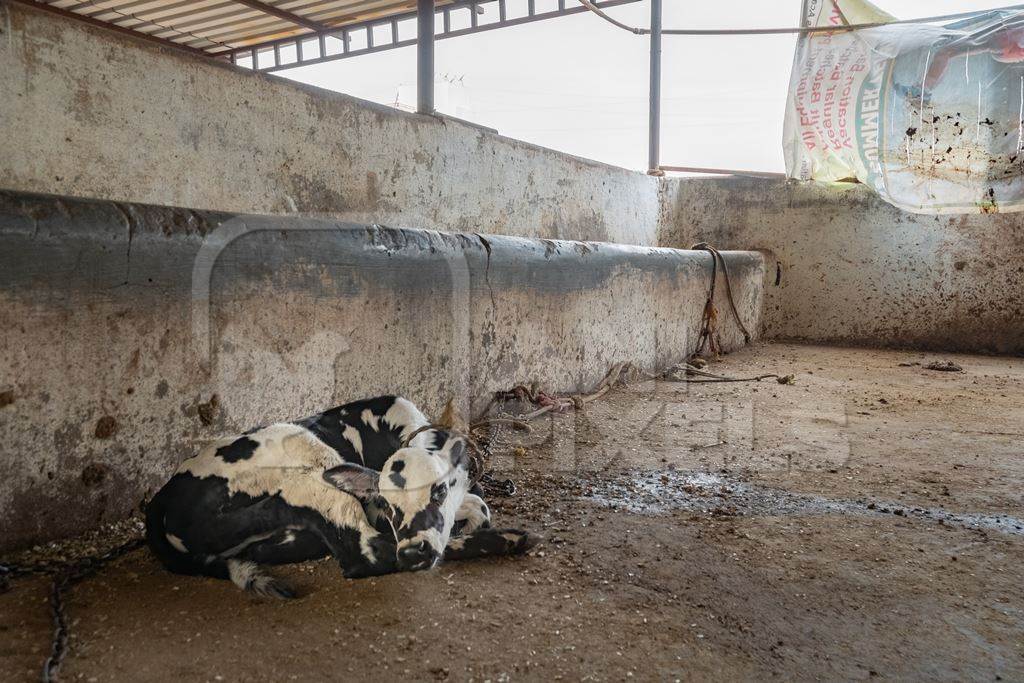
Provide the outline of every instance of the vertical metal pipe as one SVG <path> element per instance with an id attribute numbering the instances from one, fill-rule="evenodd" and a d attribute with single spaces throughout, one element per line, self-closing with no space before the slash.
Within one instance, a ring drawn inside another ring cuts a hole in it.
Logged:
<path id="1" fill-rule="evenodd" d="M 662 47 L 662 0 L 651 0 L 650 68 L 649 109 L 649 173 L 657 172 L 660 164 L 660 130 L 661 108 L 661 69 Z"/>
<path id="2" fill-rule="evenodd" d="M 434 30 L 435 25 L 434 0 L 418 0 L 417 7 L 417 111 L 422 114 L 434 114 L 434 43 L 435 39 Z"/>

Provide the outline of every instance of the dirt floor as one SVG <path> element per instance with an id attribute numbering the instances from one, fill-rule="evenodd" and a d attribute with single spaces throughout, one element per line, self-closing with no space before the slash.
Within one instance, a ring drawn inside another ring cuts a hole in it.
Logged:
<path id="1" fill-rule="evenodd" d="M 225 582 L 170 575 L 142 549 L 115 562 L 75 589 L 70 604 L 73 648 L 63 668 L 66 680 L 234 681 L 343 680 L 843 680 L 1024 680 L 1024 359 L 771 344 L 756 346 L 711 364 L 710 370 L 737 376 L 766 372 L 795 373 L 795 383 L 693 384 L 649 381 L 608 395 L 580 413 L 539 422 L 532 434 L 515 434 L 496 458 L 497 476 L 515 480 L 516 495 L 491 498 L 497 524 L 536 529 L 547 541 L 525 558 L 444 564 L 433 571 L 348 582 L 329 561 L 280 570 L 301 588 L 302 598 L 289 602 L 252 599 Z M 51 635 L 45 580 L 28 577 L 0 597 L 0 680 L 36 679 Z M 926 363 L 953 359 L 963 372 L 928 371 Z"/>

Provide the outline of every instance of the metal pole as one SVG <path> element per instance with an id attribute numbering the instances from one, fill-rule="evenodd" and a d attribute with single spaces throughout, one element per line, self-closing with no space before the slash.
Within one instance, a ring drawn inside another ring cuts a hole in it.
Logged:
<path id="1" fill-rule="evenodd" d="M 662 29 L 662 0 L 651 0 L 650 82 L 649 135 L 649 174 L 659 174 L 660 152 L 661 77 Z"/>
<path id="2" fill-rule="evenodd" d="M 417 112 L 423 114 L 434 114 L 434 53 L 435 31 L 435 5 L 434 0 L 418 0 L 417 5 Z"/>

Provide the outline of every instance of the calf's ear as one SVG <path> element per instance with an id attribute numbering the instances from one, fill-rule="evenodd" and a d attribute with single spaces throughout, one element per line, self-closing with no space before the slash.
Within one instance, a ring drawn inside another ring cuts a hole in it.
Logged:
<path id="1" fill-rule="evenodd" d="M 468 433 L 469 429 L 469 423 L 460 409 L 456 404 L 456 400 L 453 396 L 447 403 L 437 424 L 449 431 L 454 431 L 464 433 Z"/>
<path id="2" fill-rule="evenodd" d="M 324 480 L 338 489 L 355 497 L 363 504 L 369 503 L 377 497 L 379 492 L 379 472 L 353 463 L 346 463 L 325 471 L 322 476 Z"/>

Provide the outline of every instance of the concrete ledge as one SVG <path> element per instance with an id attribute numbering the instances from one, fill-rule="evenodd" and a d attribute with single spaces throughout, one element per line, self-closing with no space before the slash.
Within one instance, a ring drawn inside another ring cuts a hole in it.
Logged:
<path id="1" fill-rule="evenodd" d="M 651 370 L 663 369 L 693 352 L 709 281 L 711 258 L 705 252 L 360 226 L 323 220 L 209 213 L 169 208 L 0 192 L 0 345 L 5 363 L 0 464 L 0 546 L 19 545 L 66 534 L 125 514 L 163 481 L 172 467 L 191 452 L 197 440 L 282 419 L 297 418 L 353 398 L 388 392 L 404 393 L 435 414 L 452 395 L 478 411 L 494 391 L 534 381 L 556 391 L 588 389 L 616 362 L 629 360 Z M 760 328 L 764 268 L 759 253 L 726 254 L 741 315 L 752 331 Z M 722 337 L 726 348 L 744 343 L 722 300 Z"/>

